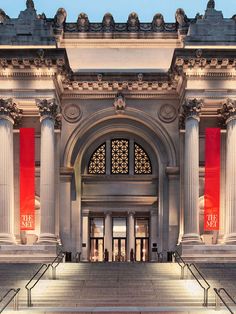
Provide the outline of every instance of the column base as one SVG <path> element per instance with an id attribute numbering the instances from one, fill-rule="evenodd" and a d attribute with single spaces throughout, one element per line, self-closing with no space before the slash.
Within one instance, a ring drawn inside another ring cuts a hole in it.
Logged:
<path id="1" fill-rule="evenodd" d="M 236 233 L 232 233 L 227 235 L 226 235 L 224 240 L 224 244 L 229 245 L 236 245 Z"/>
<path id="2" fill-rule="evenodd" d="M 199 245 L 204 243 L 202 241 L 199 234 L 189 233 L 191 234 L 185 234 L 183 235 L 181 243 L 184 244 L 194 244 Z"/>
<path id="3" fill-rule="evenodd" d="M 14 235 L 6 233 L 0 233 L 0 245 L 5 244 L 9 245 L 13 244 L 12 245 L 16 244 L 16 240 Z"/>
<path id="4" fill-rule="evenodd" d="M 44 234 L 40 234 L 39 238 L 37 243 L 40 244 L 57 244 L 58 240 L 56 235 L 48 233 L 42 233 Z"/>

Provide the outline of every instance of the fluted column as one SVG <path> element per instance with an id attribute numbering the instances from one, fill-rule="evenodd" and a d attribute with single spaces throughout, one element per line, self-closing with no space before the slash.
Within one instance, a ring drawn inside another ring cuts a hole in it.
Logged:
<path id="1" fill-rule="evenodd" d="M 112 248 L 112 236 L 113 238 L 112 229 L 112 214 L 109 210 L 108 212 L 105 212 L 105 228 L 104 245 L 104 249 L 108 249 L 107 250 L 109 254 L 109 261 L 112 261 L 112 253 L 113 255 Z"/>
<path id="2" fill-rule="evenodd" d="M 55 122 L 57 118 L 58 114 L 58 107 L 54 100 L 41 100 L 37 101 L 41 118 L 41 144 L 40 167 L 40 192 L 41 214 L 41 228 L 40 232 L 39 243 L 55 243 L 57 240 L 55 233 L 55 139 L 54 130 Z"/>
<path id="3" fill-rule="evenodd" d="M 127 254 L 127 260 L 130 261 L 130 252 L 132 248 L 134 253 L 135 251 L 135 235 L 134 216 L 134 212 L 130 211 L 129 213 L 128 211 L 128 237 Z"/>
<path id="4" fill-rule="evenodd" d="M 225 196 L 225 238 L 224 240 L 225 244 L 236 244 L 236 100 L 232 100 L 228 99 L 226 103 L 220 112 L 225 120 L 227 128 L 226 151 L 226 173 Z"/>
<path id="5" fill-rule="evenodd" d="M 15 244 L 14 231 L 14 176 L 13 171 L 14 167 L 13 160 L 13 126 L 16 120 L 21 117 L 21 112 L 13 102 L 11 98 L 6 100 L 0 99 L 0 143 L 1 147 L 0 152 L 0 244 Z"/>
<path id="6" fill-rule="evenodd" d="M 185 123 L 185 142 L 184 165 L 184 234 L 182 240 L 183 243 L 190 244 L 197 244 L 201 242 L 199 234 L 199 115 L 201 108 L 202 104 L 201 100 L 193 99 L 185 102 L 183 106 L 183 116 Z"/>

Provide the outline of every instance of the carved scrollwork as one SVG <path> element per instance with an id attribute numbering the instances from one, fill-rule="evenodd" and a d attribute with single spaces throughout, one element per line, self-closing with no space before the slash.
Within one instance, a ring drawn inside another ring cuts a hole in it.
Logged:
<path id="1" fill-rule="evenodd" d="M 63 115 L 64 119 L 70 123 L 74 123 L 79 121 L 81 119 L 82 113 L 82 112 L 79 106 L 75 104 L 71 104 L 66 106 L 65 106 L 63 110 Z"/>
<path id="2" fill-rule="evenodd" d="M 34 1 L 32 0 L 27 0 L 26 3 L 26 8 L 29 9 L 35 9 Z"/>
<path id="3" fill-rule="evenodd" d="M 236 118 L 236 100 L 235 100 L 228 98 L 226 102 L 226 103 L 223 104 L 221 109 L 218 110 L 218 113 L 220 125 L 225 125 L 230 119 L 231 118 Z"/>
<path id="4" fill-rule="evenodd" d="M 169 104 L 166 104 L 162 105 L 159 111 L 158 115 L 160 120 L 166 123 L 168 123 L 172 122 L 176 119 L 177 115 L 177 113 L 176 109 L 173 105 Z"/>
<path id="5" fill-rule="evenodd" d="M 36 105 L 37 105 L 39 109 L 39 113 L 41 117 L 41 119 L 48 118 L 53 119 L 55 122 L 55 127 L 58 127 L 60 123 L 61 119 L 61 115 L 59 109 L 59 107 L 55 100 L 56 99 L 37 99 L 36 101 Z"/>
<path id="6" fill-rule="evenodd" d="M 188 19 L 186 15 L 184 10 L 182 8 L 178 8 L 180 9 L 177 9 L 175 16 L 176 21 L 176 25 L 178 29 L 180 29 L 184 28 L 188 26 Z"/>
<path id="7" fill-rule="evenodd" d="M 209 0 L 207 4 L 207 9 L 215 9 L 215 1 L 213 0 Z"/>
<path id="8" fill-rule="evenodd" d="M 6 15 L 5 10 L 4 12 L 1 8 L 0 11 L 0 24 L 4 24 L 10 19 L 8 15 Z"/>
<path id="9" fill-rule="evenodd" d="M 126 103 L 124 95 L 122 93 L 118 93 L 115 99 L 114 103 L 114 107 L 117 113 L 122 113 L 124 112 L 126 107 Z"/>
<path id="10" fill-rule="evenodd" d="M 57 11 L 57 12 L 54 18 L 54 27 L 59 29 L 63 29 L 65 21 L 66 21 L 67 13 L 65 9 L 63 8 L 59 8 Z"/>
<path id="11" fill-rule="evenodd" d="M 83 13 L 80 13 L 77 20 L 77 28 L 79 32 L 88 32 L 90 27 L 90 24 L 87 14 Z"/>
<path id="12" fill-rule="evenodd" d="M 186 99 L 181 108 L 180 113 L 180 128 L 184 128 L 186 119 L 191 118 L 199 119 L 200 114 L 203 103 L 202 99 L 198 99 L 194 98 L 195 99 Z"/>
<path id="13" fill-rule="evenodd" d="M 136 32 L 139 31 L 140 25 L 140 23 L 137 13 L 133 12 L 131 13 L 130 14 L 128 18 L 127 25 L 127 27 L 128 31 L 132 32 Z"/>
<path id="14" fill-rule="evenodd" d="M 165 31 L 165 24 L 163 15 L 160 13 L 158 13 L 154 15 L 152 23 L 152 30 L 155 32 L 161 32 Z"/>
<path id="15" fill-rule="evenodd" d="M 4 116 L 9 118 L 12 119 L 15 125 L 19 124 L 20 121 L 22 117 L 23 111 L 20 109 L 18 107 L 14 102 L 13 99 L 9 98 L 11 99 L 0 99 L 0 118 Z"/>
<path id="16" fill-rule="evenodd" d="M 106 13 L 103 18 L 102 25 L 102 30 L 105 32 L 113 32 L 115 29 L 115 22 L 113 17 L 112 14 L 108 13 Z"/>

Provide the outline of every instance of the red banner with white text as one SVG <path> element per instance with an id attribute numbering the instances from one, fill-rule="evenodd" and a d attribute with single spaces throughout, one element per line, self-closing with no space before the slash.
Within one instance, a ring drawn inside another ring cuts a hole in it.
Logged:
<path id="1" fill-rule="evenodd" d="M 207 231 L 219 230 L 220 203 L 220 128 L 206 128 L 205 141 L 205 192 L 204 201 L 205 205 L 204 212 L 204 230 Z"/>
<path id="2" fill-rule="evenodd" d="M 35 132 L 33 128 L 21 128 L 20 131 L 20 230 L 35 230 Z"/>

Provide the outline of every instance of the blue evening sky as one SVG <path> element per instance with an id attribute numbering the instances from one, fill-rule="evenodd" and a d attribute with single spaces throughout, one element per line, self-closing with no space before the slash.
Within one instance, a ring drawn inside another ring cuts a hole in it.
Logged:
<path id="1" fill-rule="evenodd" d="M 150 22 L 154 14 L 158 12 L 163 14 L 166 22 L 174 22 L 174 15 L 177 8 L 183 7 L 188 17 L 195 17 L 196 13 L 198 12 L 202 14 L 206 8 L 207 0 L 34 0 L 38 14 L 44 12 L 47 17 L 54 17 L 56 10 L 60 7 L 64 7 L 68 14 L 67 21 L 76 21 L 79 13 L 84 12 L 88 14 L 90 21 L 95 22 L 100 22 L 105 12 L 111 12 L 117 22 L 125 22 L 130 12 L 134 11 L 138 13 L 141 22 Z M 11 17 L 17 17 L 20 11 L 25 8 L 25 0 L 0 0 L 0 7 Z M 236 0 L 216 0 L 216 10 L 222 10 L 225 17 L 232 17 L 232 15 L 236 14 Z"/>

